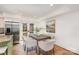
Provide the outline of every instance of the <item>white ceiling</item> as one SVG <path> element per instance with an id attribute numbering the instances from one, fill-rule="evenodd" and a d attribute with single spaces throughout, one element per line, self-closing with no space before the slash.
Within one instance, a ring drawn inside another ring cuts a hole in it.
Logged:
<path id="1" fill-rule="evenodd" d="M 73 4 L 72 5 L 68 4 L 69 5 L 65 4 L 64 5 L 62 4 L 55 4 L 52 6 L 51 6 L 48 4 L 4 4 L 0 5 L 0 12 L 3 13 L 1 12 L 5 13 L 16 14 L 22 15 L 21 16 L 34 18 L 47 17 L 49 15 L 54 16 L 67 12 L 75 10 L 79 10 L 79 5 Z"/>
<path id="2" fill-rule="evenodd" d="M 8 5 L 10 4 L 6 5 L 0 5 L 0 9 L 2 9 L 0 11 L 2 12 L 15 14 L 19 14 L 23 16 L 32 17 L 41 17 L 46 15 L 47 14 L 48 14 L 52 11 L 53 7 L 52 7 L 48 4 L 36 4 L 38 5 L 34 4 L 16 4 Z"/>

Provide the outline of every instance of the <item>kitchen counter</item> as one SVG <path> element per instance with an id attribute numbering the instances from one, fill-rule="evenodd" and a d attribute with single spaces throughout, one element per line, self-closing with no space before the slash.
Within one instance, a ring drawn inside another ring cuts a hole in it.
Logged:
<path id="1" fill-rule="evenodd" d="M 8 48 L 8 53 L 6 54 L 11 55 L 12 53 L 13 42 L 12 35 L 7 35 L 9 36 L 0 36 L 0 47 L 7 46 Z"/>
<path id="2" fill-rule="evenodd" d="M 6 36 L 5 34 L 4 36 L 0 36 L 0 46 L 6 45 L 7 43 L 11 41 L 12 35 Z"/>
<path id="3" fill-rule="evenodd" d="M 10 39 L 6 36 L 0 36 L 0 43 L 10 41 Z"/>

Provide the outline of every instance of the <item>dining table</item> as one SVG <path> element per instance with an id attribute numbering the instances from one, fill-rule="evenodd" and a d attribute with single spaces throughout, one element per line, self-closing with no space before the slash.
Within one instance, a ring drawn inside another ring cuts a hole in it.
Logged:
<path id="1" fill-rule="evenodd" d="M 37 41 L 37 50 L 36 48 L 38 56 L 40 53 L 39 52 L 39 48 L 38 43 L 39 41 L 43 41 L 49 39 L 51 39 L 51 37 L 47 35 L 43 34 L 38 35 L 36 34 L 32 34 L 29 36 Z"/>

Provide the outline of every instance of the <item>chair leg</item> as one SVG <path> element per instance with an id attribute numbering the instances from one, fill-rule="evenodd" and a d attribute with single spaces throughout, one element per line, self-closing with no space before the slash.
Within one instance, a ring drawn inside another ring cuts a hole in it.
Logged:
<path id="1" fill-rule="evenodd" d="M 37 47 L 35 48 L 36 50 L 36 54 L 37 52 Z"/>
<path id="2" fill-rule="evenodd" d="M 26 51 L 26 45 L 24 45 L 24 51 Z"/>
<path id="3" fill-rule="evenodd" d="M 40 47 L 39 49 L 39 56 L 40 54 Z"/>

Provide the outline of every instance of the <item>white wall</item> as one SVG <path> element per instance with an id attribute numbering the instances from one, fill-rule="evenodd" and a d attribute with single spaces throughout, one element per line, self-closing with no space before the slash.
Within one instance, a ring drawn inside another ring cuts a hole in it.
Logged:
<path id="1" fill-rule="evenodd" d="M 3 24 L 5 24 L 3 15 L 1 13 L 0 15 L 0 28 L 5 28 L 5 25 Z"/>
<path id="2" fill-rule="evenodd" d="M 0 28 L 4 28 L 5 27 L 4 23 L 5 25 L 4 20 L 4 19 L 0 17 Z"/>
<path id="3" fill-rule="evenodd" d="M 71 12 L 73 13 L 66 14 L 59 16 L 56 17 L 56 41 L 57 39 L 56 44 L 58 44 L 60 46 L 70 50 L 74 52 L 79 53 L 79 11 L 75 11 L 77 12 Z"/>

